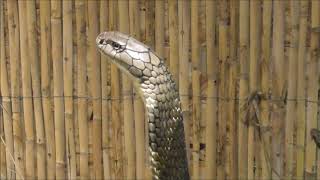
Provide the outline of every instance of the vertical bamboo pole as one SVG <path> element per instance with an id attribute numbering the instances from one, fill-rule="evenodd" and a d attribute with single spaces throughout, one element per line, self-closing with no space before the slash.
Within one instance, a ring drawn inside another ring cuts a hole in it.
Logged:
<path id="1" fill-rule="evenodd" d="M 100 179 L 103 177 L 103 172 L 101 158 L 102 160 L 102 149 L 101 151 L 102 143 L 102 131 L 101 124 L 102 126 L 101 115 L 101 79 L 100 75 L 101 70 L 100 61 L 100 55 L 96 49 L 95 39 L 99 32 L 99 23 L 98 19 L 99 15 L 98 6 L 98 2 L 89 0 L 88 3 L 88 11 L 90 14 L 88 20 L 88 66 L 92 67 L 89 77 L 89 83 L 93 83 L 89 86 L 91 87 L 91 91 L 93 98 L 93 154 L 94 170 L 95 178 Z"/>
<path id="2" fill-rule="evenodd" d="M 101 56 L 101 74 L 102 106 L 102 137 L 103 159 L 104 179 L 111 179 L 110 168 L 110 143 L 109 139 L 110 133 L 110 129 L 109 124 L 111 115 L 110 114 L 110 102 L 109 98 L 110 94 L 110 87 L 109 80 L 110 76 L 109 71 L 110 64 L 105 56 Z M 100 4 L 100 31 L 103 32 L 107 30 L 108 28 L 108 21 L 109 15 L 108 17 L 109 5 L 109 1 L 101 1 Z"/>
<path id="3" fill-rule="evenodd" d="M 228 91 L 228 95 L 229 101 L 227 101 L 228 111 L 228 117 L 229 121 L 227 123 L 227 128 L 230 131 L 227 131 L 229 139 L 229 146 L 227 146 L 229 154 L 227 155 L 227 159 L 230 169 L 230 179 L 236 179 L 237 177 L 237 139 L 237 130 L 236 107 L 236 101 L 232 100 L 236 97 L 237 86 L 238 64 L 237 58 L 238 36 L 238 12 L 238 5 L 239 7 L 238 1 L 230 1 L 230 30 L 229 34 L 230 40 L 229 44 L 230 48 L 230 59 L 229 63 L 230 69 L 228 75 L 227 86 L 229 87 Z"/>
<path id="4" fill-rule="evenodd" d="M 306 123 L 306 108 L 304 99 L 306 98 L 305 93 L 306 78 L 305 75 L 306 48 L 307 34 L 308 25 L 309 9 L 309 1 L 302 1 L 300 6 L 299 39 L 298 55 L 297 76 L 297 100 L 298 98 L 297 105 L 297 147 L 301 147 L 296 149 L 297 153 L 297 157 L 296 178 L 299 179 L 304 177 L 305 154 L 305 149 Z"/>
<path id="5" fill-rule="evenodd" d="M 207 53 L 207 73 L 208 79 L 207 102 L 207 107 L 206 138 L 206 156 L 205 163 L 206 161 L 206 166 L 205 179 L 216 179 L 217 171 L 216 167 L 217 137 L 217 123 L 218 119 L 217 115 L 218 105 L 218 99 L 216 98 L 218 95 L 218 73 L 219 75 L 218 64 L 217 53 L 215 45 L 216 23 L 216 12 L 217 10 L 216 1 L 206 0 L 206 31 Z"/>
<path id="6" fill-rule="evenodd" d="M 179 62 L 180 66 L 179 67 L 179 91 L 181 103 L 183 118 L 185 134 L 185 139 L 187 155 L 188 160 L 189 174 L 191 169 L 190 163 L 191 159 L 190 146 L 190 120 L 189 97 L 189 65 L 190 35 L 190 1 L 178 1 L 179 25 Z"/>
<path id="7" fill-rule="evenodd" d="M 0 178 L 3 179 L 7 179 L 7 174 L 6 169 L 7 171 L 6 162 L 6 149 L 5 149 L 6 147 L 3 141 L 5 139 L 4 130 L 4 126 L 2 112 L 0 112 L 0 142 Z"/>
<path id="8" fill-rule="evenodd" d="M 284 174 L 285 178 L 291 179 L 293 176 L 293 138 L 294 124 L 296 116 L 297 116 L 296 111 L 296 102 L 290 99 L 296 99 L 297 95 L 297 69 L 298 47 L 298 21 L 299 13 L 298 9 L 299 5 L 299 1 L 291 0 L 290 3 L 291 33 L 291 37 L 289 57 L 288 86 L 288 94 L 287 98 L 288 98 L 286 110 L 285 129 L 285 169 Z"/>
<path id="9" fill-rule="evenodd" d="M 76 154 L 75 143 L 73 117 L 74 119 L 73 110 L 73 67 L 72 69 L 73 63 L 73 42 L 72 35 L 73 31 L 72 22 L 72 1 L 65 1 L 63 4 L 63 66 L 64 90 L 65 112 L 64 116 L 65 116 L 66 140 L 66 149 L 68 160 L 67 158 L 68 174 L 68 178 L 72 179 L 76 179 Z"/>
<path id="10" fill-rule="evenodd" d="M 261 15 L 260 2 L 261 1 L 258 0 L 254 1 L 250 1 L 250 75 L 249 79 L 250 94 L 255 94 L 258 90 L 258 60 L 259 62 L 261 48 L 260 47 L 260 27 Z M 249 119 L 248 138 L 248 179 L 254 179 L 254 148 L 255 150 L 254 138 L 255 126 L 250 122 L 253 122 L 257 121 L 253 119 Z M 254 112 L 257 113 L 259 112 Z"/>
<path id="11" fill-rule="evenodd" d="M 46 162 L 45 135 L 45 131 L 43 117 L 43 112 L 41 99 L 37 97 L 41 97 L 40 82 L 40 64 L 39 66 L 40 61 L 39 57 L 38 48 L 36 22 L 37 24 L 35 1 L 27 1 L 27 18 L 28 34 L 29 56 L 31 65 L 32 89 L 32 94 L 37 98 L 33 98 L 34 108 L 35 121 L 36 133 L 37 157 L 37 177 L 40 179 L 46 179 Z"/>
<path id="12" fill-rule="evenodd" d="M 282 130 L 284 119 L 284 102 L 280 100 L 285 97 L 282 97 L 284 88 L 284 45 L 283 47 L 284 39 L 284 1 L 274 1 L 273 5 L 274 9 L 273 34 L 273 61 L 274 66 L 272 79 L 273 87 L 273 98 L 280 101 L 274 101 L 272 105 L 273 107 L 271 116 L 273 120 L 272 129 L 272 170 L 273 168 L 272 177 L 274 179 L 280 179 L 283 173 L 282 170 L 282 161 L 283 163 L 282 157 L 278 154 L 281 154 L 281 144 L 283 135 Z"/>
<path id="13" fill-rule="evenodd" d="M 230 152 L 229 144 L 227 143 L 226 139 L 231 137 L 227 137 L 226 130 L 226 125 L 230 120 L 227 114 L 227 102 L 225 99 L 227 96 L 228 89 L 227 82 L 229 74 L 228 55 L 228 31 L 229 27 L 228 22 L 228 10 L 227 1 L 220 1 L 219 12 L 220 16 L 219 21 L 219 37 L 218 41 L 219 45 L 220 76 L 219 93 L 219 97 L 221 97 L 221 100 L 219 104 L 219 112 L 218 116 L 219 120 L 219 144 L 218 151 L 219 157 L 217 167 L 217 179 L 226 178 L 230 178 L 230 165 L 226 158 L 229 156 Z"/>
<path id="14" fill-rule="evenodd" d="M 164 8 L 165 2 L 156 0 L 155 3 L 155 40 L 155 50 L 159 56 L 164 57 L 164 32 L 165 34 L 164 26 L 165 28 L 164 21 Z"/>
<path id="15" fill-rule="evenodd" d="M 50 1 L 40 1 L 40 36 L 41 44 L 40 42 L 41 72 L 41 92 L 43 97 L 42 100 L 44 117 L 45 131 L 46 140 L 47 162 L 47 179 L 53 179 L 55 176 L 55 156 L 56 158 L 55 149 L 54 125 L 52 110 L 52 102 L 50 98 L 51 94 L 50 86 L 51 84 L 51 56 L 51 38 L 50 7 Z"/>
<path id="16" fill-rule="evenodd" d="M 87 97 L 87 74 L 86 47 L 86 30 L 85 1 L 76 0 L 75 4 L 76 12 L 76 21 L 77 43 L 77 54 L 78 60 L 77 73 L 77 81 L 78 97 Z M 87 100 L 86 98 L 78 98 L 78 109 L 79 133 L 80 159 L 80 179 L 89 179 L 89 166 L 88 168 L 89 151 L 88 147 L 89 135 L 88 123 Z"/>
<path id="17" fill-rule="evenodd" d="M 31 67 L 31 59 L 30 61 L 31 56 L 29 50 L 27 31 L 27 19 L 26 15 L 27 11 L 26 6 L 26 1 L 19 1 L 20 36 L 21 68 L 22 91 L 23 99 L 23 109 L 24 113 L 23 114 L 25 125 L 25 137 L 26 135 L 25 144 L 25 148 L 26 157 L 25 155 L 26 175 L 26 179 L 33 179 L 36 177 L 35 172 L 35 168 L 36 164 L 35 159 L 35 136 L 33 105 L 32 98 L 32 94 L 31 73 L 30 71 Z"/>
<path id="18" fill-rule="evenodd" d="M 3 116 L 4 132 L 6 143 L 6 177 L 8 180 L 15 179 L 15 166 L 13 161 L 14 159 L 13 155 L 14 155 L 13 127 L 12 116 L 11 102 L 9 88 L 8 70 L 7 66 L 5 46 L 5 36 L 4 7 L 4 3 L 2 0 L 0 3 L 0 61 L 1 71 L 0 69 L 1 75 L 0 74 L 1 80 L 0 84 L 1 92 L 2 97 L 3 95 L 2 103 L 3 107 L 1 108 L 2 110 Z"/>
<path id="19" fill-rule="evenodd" d="M 124 120 L 125 150 L 127 157 L 127 170 L 126 174 L 127 178 L 135 178 L 135 153 L 134 149 L 135 145 L 134 134 L 134 121 L 132 121 L 133 113 L 133 109 L 132 104 L 133 106 L 132 97 L 132 84 L 129 78 L 125 75 L 123 75 L 122 84 L 123 89 L 122 94 L 123 92 L 123 108 Z M 118 3 L 119 11 L 119 30 L 124 33 L 128 34 L 129 32 L 129 20 L 128 18 L 129 16 L 128 1 L 123 1 L 119 0 Z"/>
<path id="20" fill-rule="evenodd" d="M 119 82 L 120 76 L 118 68 L 113 64 L 111 64 L 111 97 L 112 101 L 111 103 L 112 107 L 111 111 L 111 115 L 113 127 L 113 141 L 114 151 L 113 155 L 114 159 L 111 160 L 115 161 L 111 164 L 115 164 L 113 166 L 114 173 L 113 171 L 112 178 L 121 178 L 123 170 L 122 167 L 122 157 L 121 146 L 122 142 L 121 137 L 121 129 L 120 108 L 120 89 Z M 116 29 L 117 23 L 116 24 L 117 1 L 109 1 L 109 5 L 110 9 L 109 14 L 109 29 L 112 30 Z"/>
<path id="21" fill-rule="evenodd" d="M 178 76 L 179 70 L 179 59 L 178 61 L 179 53 L 178 34 L 178 4 L 177 0 L 170 0 L 169 2 L 168 0 L 168 4 L 169 12 L 168 10 L 169 22 L 169 41 L 170 53 L 169 57 L 170 65 L 170 71 L 176 81 L 177 85 L 179 85 L 179 80 Z"/>
<path id="22" fill-rule="evenodd" d="M 52 38 L 52 48 L 53 70 L 53 84 L 54 88 L 53 92 L 54 100 L 54 112 L 55 130 L 56 152 L 56 179 L 66 179 L 65 168 L 65 135 L 64 110 L 63 91 L 63 74 L 62 39 L 62 1 L 51 1 L 51 16 Z"/>
<path id="23" fill-rule="evenodd" d="M 192 105 L 193 133 L 193 137 L 192 141 L 193 147 L 192 160 L 193 158 L 193 172 L 192 170 L 193 179 L 199 179 L 200 175 L 199 161 L 200 147 L 200 124 L 201 114 L 200 109 L 201 111 L 200 102 L 200 62 L 199 57 L 200 59 L 199 46 L 199 33 L 198 35 L 199 29 L 198 21 L 199 13 L 199 1 L 191 1 L 191 45 L 192 67 L 192 93 L 193 97 L 192 99 L 193 103 Z"/>
<path id="24" fill-rule="evenodd" d="M 7 1 L 8 23 L 9 48 L 10 66 L 11 97 L 16 97 L 12 99 L 12 113 L 14 145 L 14 158 L 16 170 L 16 174 L 22 178 L 24 177 L 24 172 L 25 168 L 24 161 L 24 150 L 23 139 L 24 139 L 22 134 L 23 130 L 23 126 L 21 122 L 21 116 L 20 111 L 21 101 L 18 97 L 21 95 L 19 74 L 20 70 L 19 62 L 20 54 L 19 31 L 18 2 L 15 0 L 11 1 Z"/>
<path id="25" fill-rule="evenodd" d="M 306 133 L 308 134 L 312 128 L 317 127 L 317 103 L 314 103 L 314 101 L 317 101 L 318 95 L 318 81 L 319 69 L 318 71 L 319 54 L 317 53 L 319 50 L 319 33 L 317 30 L 320 25 L 320 16 L 319 12 L 320 6 L 320 1 L 313 0 L 311 8 L 311 43 L 310 48 L 311 58 L 308 64 L 307 69 L 308 76 L 307 87 L 307 116 Z M 305 164 L 305 179 L 315 178 L 316 168 L 316 147 L 310 135 L 306 135 L 306 147 L 305 151 L 306 155 Z"/>
<path id="26" fill-rule="evenodd" d="M 246 109 L 244 108 L 245 104 L 245 100 L 249 94 L 249 57 L 248 53 L 249 43 L 249 1 L 245 0 L 240 1 L 240 7 L 239 12 L 240 16 L 239 21 L 239 33 L 240 67 L 240 76 L 239 97 L 240 101 L 239 106 L 239 112 L 238 139 L 238 143 L 239 147 L 238 152 L 238 166 L 239 170 L 238 171 L 239 179 L 248 179 L 248 145 L 247 147 L 248 141 L 248 130 L 247 121 L 248 121 Z"/>
<path id="27" fill-rule="evenodd" d="M 145 130 L 144 132 L 145 126 L 144 128 L 145 123 L 144 108 L 143 103 L 140 97 L 136 96 L 134 99 L 134 116 L 135 122 L 136 152 L 136 178 L 139 179 L 145 179 L 145 165 L 146 167 L 145 158 Z M 130 34 L 134 37 L 138 39 L 140 39 L 140 26 L 139 5 L 139 1 L 129 1 L 129 12 L 130 22 L 129 20 L 130 26 Z"/>
<path id="28" fill-rule="evenodd" d="M 261 51 L 262 55 L 261 67 L 260 71 L 261 89 L 262 94 L 265 96 L 269 93 L 269 65 L 271 54 L 271 35 L 272 5 L 272 1 L 264 0 L 263 3 L 263 11 L 262 24 L 263 22 L 262 31 L 262 47 Z M 270 180 L 271 176 L 270 158 L 269 160 L 270 152 L 270 130 L 267 130 L 270 125 L 269 118 L 269 103 L 264 97 L 261 101 L 260 106 L 261 111 L 260 113 L 262 129 L 267 129 L 260 131 L 261 135 L 261 148 L 260 153 L 261 167 L 262 173 L 261 171 L 261 176 Z"/>

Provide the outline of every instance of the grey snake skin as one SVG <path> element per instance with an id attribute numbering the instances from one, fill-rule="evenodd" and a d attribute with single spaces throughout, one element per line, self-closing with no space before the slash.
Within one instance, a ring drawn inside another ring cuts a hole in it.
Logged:
<path id="1" fill-rule="evenodd" d="M 153 179 L 161 180 L 168 179 L 176 180 L 180 179 L 187 180 L 189 179 L 184 130 L 183 121 L 181 110 L 180 101 L 176 85 L 172 77 L 164 63 L 150 48 L 137 40 L 127 35 L 117 32 L 104 32 L 97 36 L 96 42 L 98 49 L 105 55 L 124 72 L 130 76 L 136 89 L 143 100 L 147 111 L 148 121 L 149 146 L 151 167 Z"/>

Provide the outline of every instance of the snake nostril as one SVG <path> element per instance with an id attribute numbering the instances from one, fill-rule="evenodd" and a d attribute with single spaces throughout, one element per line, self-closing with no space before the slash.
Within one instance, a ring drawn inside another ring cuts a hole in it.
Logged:
<path id="1" fill-rule="evenodd" d="M 99 40 L 99 44 L 104 44 L 104 39 L 100 39 L 102 40 Z"/>

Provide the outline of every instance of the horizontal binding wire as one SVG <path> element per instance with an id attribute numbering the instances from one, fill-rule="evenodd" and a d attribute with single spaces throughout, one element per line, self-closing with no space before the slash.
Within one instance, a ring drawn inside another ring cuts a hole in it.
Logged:
<path id="1" fill-rule="evenodd" d="M 69 96 L 0 96 L 0 100 L 2 101 L 6 98 L 23 100 L 24 99 L 32 98 L 35 99 L 45 99 L 64 98 L 80 99 L 93 100 L 119 100 L 137 98 L 139 97 L 135 94 L 129 94 L 125 95 L 121 94 L 119 98 L 109 96 L 107 97 L 102 97 L 82 96 L 75 96 L 77 95 Z M 181 97 L 187 97 L 192 98 L 194 97 L 204 99 L 215 99 L 221 101 L 247 101 L 247 98 L 235 98 L 216 96 L 198 96 L 182 94 L 178 96 Z M 283 101 L 281 102 L 288 101 L 302 102 L 311 103 L 315 103 L 319 105 L 320 101 L 316 100 L 310 100 L 307 98 L 278 98 L 266 97 L 268 98 L 263 98 L 263 100 L 278 102 L 276 101 Z"/>

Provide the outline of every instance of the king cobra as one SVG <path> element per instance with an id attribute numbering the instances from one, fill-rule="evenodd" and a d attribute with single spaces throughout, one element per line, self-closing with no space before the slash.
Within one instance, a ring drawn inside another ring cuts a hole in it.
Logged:
<path id="1" fill-rule="evenodd" d="M 163 60 L 153 51 L 148 46 L 129 36 L 118 32 L 104 32 L 97 36 L 96 43 L 98 48 L 104 55 L 108 56 L 111 62 L 115 64 L 123 72 L 129 76 L 133 82 L 134 87 L 142 98 L 147 112 L 148 122 L 149 149 L 152 174 L 153 179 L 161 180 L 168 179 L 180 179 L 187 180 L 189 179 L 185 139 L 183 121 L 179 96 L 175 83 Z"/>

